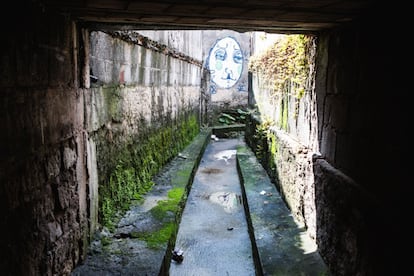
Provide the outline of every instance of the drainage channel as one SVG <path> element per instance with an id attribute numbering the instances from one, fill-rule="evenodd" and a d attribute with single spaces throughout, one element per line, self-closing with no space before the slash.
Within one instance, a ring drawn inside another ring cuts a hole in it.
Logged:
<path id="1" fill-rule="evenodd" d="M 174 276 L 196 275 L 200 276 L 205 275 L 255 275 L 255 268 L 250 237 L 243 204 L 243 200 L 236 159 L 237 147 L 245 144 L 242 138 L 235 138 L 212 140 L 207 146 L 195 175 L 181 219 L 175 245 L 176 255 L 170 266 L 169 275 Z"/>
<path id="2" fill-rule="evenodd" d="M 122 218 L 113 232 L 100 231 L 92 242 L 85 261 L 72 272 L 70 276 L 120 275 L 143 276 L 163 275 L 180 276 L 192 275 L 196 276 L 249 275 L 300 275 L 309 276 L 329 275 L 327 268 L 318 253 L 316 245 L 308 236 L 303 226 L 296 224 L 289 210 L 265 171 L 252 152 L 246 145 L 243 135 L 232 138 L 210 139 L 211 131 L 199 134 L 190 145 L 154 178 L 155 185 L 152 191 L 147 194 L 143 203 L 132 207 Z M 161 219 L 154 216 L 159 205 L 167 200 L 171 190 L 185 188 L 188 194 L 182 198 L 186 203 L 180 201 L 177 207 L 178 213 L 167 212 Z M 172 223 L 179 224 L 178 231 L 174 231 L 168 240 L 161 242 L 160 235 L 166 227 Z M 150 245 L 149 241 L 141 238 L 150 235 L 159 241 L 155 247 Z M 171 254 L 174 248 L 177 254 Z"/>

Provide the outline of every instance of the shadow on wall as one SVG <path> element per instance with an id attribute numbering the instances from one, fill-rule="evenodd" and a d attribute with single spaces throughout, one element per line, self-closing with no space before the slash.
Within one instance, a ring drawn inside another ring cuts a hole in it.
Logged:
<path id="1" fill-rule="evenodd" d="M 319 155 L 313 155 L 313 162 L 315 189 L 317 228 L 317 238 L 320 252 L 330 267 L 331 272 L 335 275 L 379 275 L 372 271 L 369 264 L 373 262 L 377 264 L 378 250 L 372 251 L 379 242 L 375 234 L 376 228 L 372 229 L 370 218 L 375 217 L 377 202 L 360 186 L 351 179 L 333 167 Z"/>

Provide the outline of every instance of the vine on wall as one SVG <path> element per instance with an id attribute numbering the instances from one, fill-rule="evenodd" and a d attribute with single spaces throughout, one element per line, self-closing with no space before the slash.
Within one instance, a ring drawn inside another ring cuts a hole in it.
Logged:
<path id="1" fill-rule="evenodd" d="M 307 52 L 310 46 L 311 41 L 311 37 L 306 35 L 286 35 L 274 43 L 268 50 L 253 56 L 249 59 L 249 71 L 260 73 L 273 88 L 274 93 L 282 93 L 289 90 L 285 85 L 291 85 L 295 86 L 296 95 L 299 99 L 304 93 L 305 89 L 306 79 L 309 73 L 309 68 L 310 62 L 308 58 Z"/>
<path id="2" fill-rule="evenodd" d="M 299 114 L 299 108 L 301 99 L 309 89 L 309 79 L 312 60 L 311 54 L 314 44 L 313 36 L 303 35 L 285 35 L 280 38 L 270 47 L 266 50 L 251 57 L 249 61 L 249 70 L 260 79 L 260 86 L 259 91 L 255 91 L 256 97 L 259 95 L 258 102 L 259 111 L 265 116 L 270 113 L 275 114 L 269 118 L 265 120 L 272 120 L 275 125 L 287 132 L 291 131 L 289 121 L 296 120 Z M 264 98 L 260 99 L 261 95 Z"/>

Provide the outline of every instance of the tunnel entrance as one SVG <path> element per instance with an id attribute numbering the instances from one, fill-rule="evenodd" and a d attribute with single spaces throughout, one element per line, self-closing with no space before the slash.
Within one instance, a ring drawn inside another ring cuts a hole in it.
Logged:
<path id="1" fill-rule="evenodd" d="M 176 242 L 175 233 L 179 242 L 185 240 L 179 230 L 181 215 L 181 211 L 185 209 L 182 197 L 192 196 L 190 186 L 158 183 L 151 178 L 166 166 L 188 159 L 181 151 L 182 147 L 196 138 L 198 131 L 207 126 L 235 126 L 237 131 L 245 131 L 247 120 L 251 120 L 258 105 L 273 121 L 281 121 L 287 129 L 288 111 L 304 94 L 292 97 L 296 90 L 304 89 L 305 71 L 293 71 L 280 76 L 284 83 L 276 88 L 288 91 L 279 98 L 276 93 L 260 94 L 257 102 L 252 89 L 252 82 L 249 70 L 261 70 L 263 65 L 270 67 L 265 85 L 275 91 L 275 83 L 271 81 L 275 69 L 260 56 L 250 63 L 252 52 L 266 52 L 266 48 L 277 42 L 283 36 L 263 33 L 243 34 L 228 30 L 211 31 L 127 31 L 91 32 L 85 44 L 87 52 L 84 80 L 84 85 L 90 89 L 91 126 L 97 128 L 93 140 L 97 162 L 96 172 L 95 183 L 90 182 L 90 190 L 94 191 L 90 206 L 92 225 L 98 225 L 98 217 L 102 228 L 97 233 L 90 250 L 97 253 L 87 257 L 88 264 L 79 266 L 73 274 L 88 273 L 95 267 L 127 273 L 138 267 L 143 273 L 154 274 L 154 269 L 164 276 L 182 266 L 169 267 L 179 249 L 172 247 Z M 241 270 L 263 273 L 263 269 L 274 270 L 274 267 L 261 263 L 251 220 L 242 214 L 238 214 L 242 217 L 245 242 L 233 242 L 238 245 L 250 247 L 250 253 L 243 254 L 249 261 L 242 261 L 243 264 L 251 264 Z M 225 211 L 234 208 L 243 213 L 247 208 L 243 203 L 240 192 L 224 194 L 219 191 L 208 195 L 209 202 L 216 206 L 231 202 L 239 205 L 226 204 Z M 256 141 L 249 140 L 261 162 L 266 162 L 263 155 L 267 150 L 263 142 L 273 136 L 266 135 L 267 129 L 247 133 L 252 136 L 263 135 Z M 274 114 L 262 104 L 269 98 L 282 99 L 283 107 L 281 114 Z M 216 152 L 218 159 L 226 165 L 235 160 L 236 148 Z M 297 58 L 287 58 L 298 63 L 297 56 L 303 57 L 295 44 L 279 45 L 275 49 L 286 49 Z M 207 173 L 211 177 L 227 172 L 221 168 L 203 168 L 202 173 Z M 201 259 L 214 261 L 219 255 L 220 250 L 215 254 L 207 252 Z M 225 128 L 214 128 L 220 136 L 231 136 Z M 279 64 L 284 70 L 298 65 L 283 62 Z M 192 167 L 190 176 L 197 180 L 196 167 Z M 196 269 L 198 257 L 187 272 Z M 206 146 L 222 140 L 215 137 Z M 230 258 L 239 255 L 221 252 Z M 175 182 L 175 177 L 168 175 L 170 183 Z M 217 241 L 217 245 L 226 245 L 226 241 Z M 297 269 L 310 269 L 296 264 Z M 289 77 L 297 77 L 300 81 L 292 81 Z M 289 270 L 293 268 L 280 266 L 282 270 Z M 240 181 L 234 185 L 240 188 Z M 274 172 L 276 167 L 268 167 Z M 230 232 L 236 228 L 229 226 Z M 120 253 L 114 258 L 114 252 Z M 287 227 L 294 229 L 297 225 Z"/>
<path id="2" fill-rule="evenodd" d="M 33 1 L 12 5 L 13 16 L 4 18 L 5 36 L 0 53 L 2 102 L 0 110 L 3 129 L 1 148 L 0 196 L 2 224 L 0 270 L 6 275 L 67 275 L 87 257 L 89 244 L 99 232 L 112 234 L 124 212 L 154 187 L 152 177 L 179 154 L 204 129 L 216 125 L 209 122 L 228 124 L 243 116 L 250 117 L 244 122 L 246 142 L 266 169 L 295 219 L 308 230 L 334 275 L 380 275 L 402 270 L 407 262 L 397 253 L 406 244 L 405 225 L 407 170 L 404 162 L 409 145 L 407 101 L 399 91 L 406 91 L 403 70 L 394 70 L 406 61 L 407 43 L 397 43 L 388 37 L 379 40 L 387 29 L 402 29 L 404 18 L 401 7 L 364 1 L 358 3 L 331 1 L 296 1 L 226 2 L 147 2 L 99 1 Z M 200 52 L 202 35 L 184 38 L 172 31 L 166 37 L 134 36 L 125 31 L 142 27 L 152 31 L 164 26 L 170 30 L 177 28 L 235 28 L 242 31 L 265 30 L 318 34 L 317 39 L 303 35 L 295 48 L 280 44 L 274 49 L 286 53 L 261 60 L 244 76 L 246 65 L 239 62 L 249 56 L 238 33 L 219 40 L 215 37 L 204 52 L 212 57 L 208 69 L 203 62 L 208 59 L 192 54 Z M 163 203 L 154 213 L 167 220 L 178 205 L 177 200 L 186 191 L 177 189 L 165 195 L 156 194 L 142 206 L 144 210 L 153 209 L 155 203 Z M 159 227 L 159 235 L 147 235 L 146 240 L 153 245 L 174 229 Z M 249 103 L 258 108 L 259 112 L 231 106 L 234 102 L 245 104 L 246 93 Z M 222 67 L 226 57 L 233 61 L 233 66 Z M 398 20 L 389 20 L 389 13 L 401 14 Z M 132 240 L 122 232 L 117 238 Z M 184 173 L 173 178 L 183 181 Z M 185 161 L 192 156 L 180 156 Z M 226 45 L 233 47 L 223 52 Z"/>

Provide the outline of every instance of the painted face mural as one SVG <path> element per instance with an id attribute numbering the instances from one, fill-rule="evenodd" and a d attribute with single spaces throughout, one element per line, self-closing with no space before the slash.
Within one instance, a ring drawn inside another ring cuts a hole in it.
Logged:
<path id="1" fill-rule="evenodd" d="M 229 37 L 225 37 L 225 38 L 218 40 L 210 51 L 208 59 L 208 68 L 211 75 L 211 79 L 218 87 L 223 88 L 229 88 L 233 86 L 239 79 L 241 75 L 243 67 L 243 55 L 240 46 L 237 41 L 233 38 Z"/>

